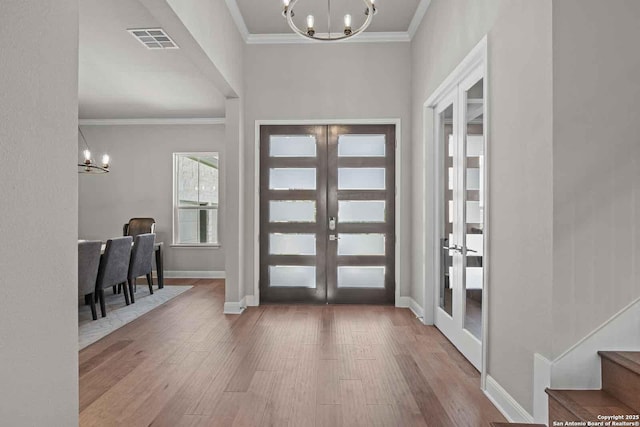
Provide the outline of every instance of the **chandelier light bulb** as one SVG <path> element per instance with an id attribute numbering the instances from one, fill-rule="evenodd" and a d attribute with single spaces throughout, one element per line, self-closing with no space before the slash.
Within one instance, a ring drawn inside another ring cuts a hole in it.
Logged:
<path id="1" fill-rule="evenodd" d="M 104 154 L 102 158 L 102 163 L 104 168 L 108 167 L 110 158 L 108 154 Z"/>
<path id="2" fill-rule="evenodd" d="M 84 149 L 83 155 L 84 153 L 84 157 L 86 161 L 90 161 L 91 157 L 91 154 L 89 150 L 87 148 L 85 151 Z"/>
<path id="3" fill-rule="evenodd" d="M 284 7 L 288 7 L 290 3 L 290 0 L 283 0 Z"/>
<path id="4" fill-rule="evenodd" d="M 313 28 L 314 26 L 314 16 L 312 15 L 308 15 L 306 21 L 307 19 L 307 28 Z"/>
<path id="5" fill-rule="evenodd" d="M 351 27 L 352 19 L 351 15 L 350 14 L 346 14 L 344 17 L 344 26 L 347 27 Z"/>

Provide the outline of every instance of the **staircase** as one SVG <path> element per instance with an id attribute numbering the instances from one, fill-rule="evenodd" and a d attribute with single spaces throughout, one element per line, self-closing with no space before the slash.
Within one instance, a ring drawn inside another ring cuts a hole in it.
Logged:
<path id="1" fill-rule="evenodd" d="M 600 351 L 602 374 L 602 390 L 576 390 L 546 389 L 549 399 L 549 426 L 553 426 L 554 421 L 561 422 L 563 426 L 565 421 L 600 422 L 605 421 L 605 426 L 607 421 L 597 416 L 618 415 L 624 417 L 616 421 L 640 422 L 640 358 L 640 352 L 612 351 Z M 491 427 L 522 426 L 542 426 L 539 424 L 524 424 L 492 423 Z"/>

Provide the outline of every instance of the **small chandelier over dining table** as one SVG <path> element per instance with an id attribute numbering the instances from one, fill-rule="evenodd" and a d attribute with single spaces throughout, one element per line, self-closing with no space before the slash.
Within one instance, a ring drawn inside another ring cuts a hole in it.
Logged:
<path id="1" fill-rule="evenodd" d="M 371 23 L 374 15 L 377 11 L 375 5 L 375 0 L 363 0 L 366 7 L 364 11 L 365 19 L 364 23 L 357 29 L 352 29 L 352 15 L 348 14 L 344 15 L 344 27 L 342 33 L 331 33 L 331 0 L 327 0 L 327 23 L 328 33 L 324 34 L 317 34 L 315 27 L 315 17 L 311 15 L 306 16 L 306 30 L 302 30 L 294 23 L 293 18 L 295 16 L 294 9 L 299 0 L 283 0 L 284 7 L 283 14 L 292 30 L 296 33 L 306 38 L 321 41 L 338 41 L 353 37 L 363 32 Z"/>
<path id="2" fill-rule="evenodd" d="M 95 174 L 108 173 L 110 165 L 109 164 L 110 159 L 108 154 L 104 154 L 102 157 L 102 164 L 98 164 L 92 159 L 92 155 L 88 144 L 79 126 L 78 130 L 84 144 L 85 148 L 83 151 L 84 160 L 82 163 L 78 163 L 78 173 L 91 174 Z"/>

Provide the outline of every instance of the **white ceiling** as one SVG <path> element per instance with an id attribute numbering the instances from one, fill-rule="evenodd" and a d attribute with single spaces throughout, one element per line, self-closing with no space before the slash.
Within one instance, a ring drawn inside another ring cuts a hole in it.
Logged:
<path id="1" fill-rule="evenodd" d="M 130 28 L 152 28 L 161 26 L 138 0 L 84 0 L 80 2 L 79 31 L 79 118 L 84 119 L 132 118 L 163 118 L 224 117 L 225 98 L 187 56 L 185 49 L 149 50 L 126 31 Z"/>
<path id="2" fill-rule="evenodd" d="M 294 9 L 295 14 L 294 21 L 302 28 L 306 27 L 305 20 L 306 16 L 310 14 L 314 15 L 316 24 L 315 28 L 317 32 L 327 32 L 328 1 L 330 1 L 331 11 L 331 28 L 333 32 L 341 32 L 343 28 L 343 16 L 348 13 L 353 17 L 353 28 L 359 27 L 365 20 L 364 12 L 366 8 L 365 3 L 361 0 L 299 0 Z M 236 2 L 249 33 L 254 34 L 275 34 L 292 32 L 282 14 L 283 0 L 230 0 Z M 412 20 L 417 10 L 421 0 L 377 0 L 375 4 L 378 10 L 367 32 L 404 32 L 408 31 Z"/>

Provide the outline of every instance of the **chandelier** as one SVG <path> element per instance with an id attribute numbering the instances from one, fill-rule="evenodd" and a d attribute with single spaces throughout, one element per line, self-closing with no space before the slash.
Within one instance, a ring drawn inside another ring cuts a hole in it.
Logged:
<path id="1" fill-rule="evenodd" d="M 80 127 L 77 128 L 86 148 L 83 152 L 84 159 L 84 163 L 78 163 L 78 173 L 93 174 L 109 173 L 109 155 L 105 153 L 102 157 L 102 164 L 98 165 L 91 157 L 91 152 L 84 136 Z"/>
<path id="2" fill-rule="evenodd" d="M 352 16 L 349 14 L 344 15 L 344 28 L 342 33 L 331 33 L 331 0 L 327 0 L 327 20 L 328 34 L 317 35 L 314 25 L 316 20 L 313 15 L 306 16 L 306 30 L 302 30 L 294 23 L 292 18 L 295 17 L 294 8 L 298 0 L 283 0 L 284 5 L 283 14 L 292 30 L 296 33 L 306 38 L 322 41 L 334 41 L 343 40 L 357 35 L 363 32 L 370 24 L 374 15 L 377 11 L 374 4 L 376 0 L 363 0 L 366 7 L 364 14 L 366 18 L 362 26 L 356 29 L 352 29 Z"/>

